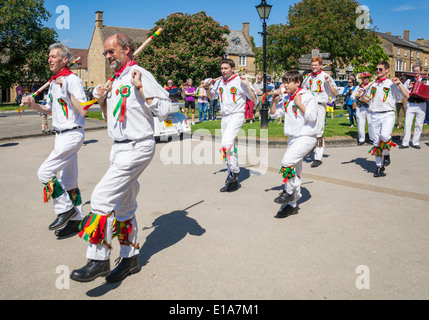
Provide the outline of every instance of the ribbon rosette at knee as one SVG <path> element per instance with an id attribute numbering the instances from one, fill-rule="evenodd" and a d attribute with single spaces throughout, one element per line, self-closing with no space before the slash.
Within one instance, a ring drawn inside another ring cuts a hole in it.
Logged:
<path id="1" fill-rule="evenodd" d="M 287 183 L 288 179 L 292 178 L 296 176 L 295 168 L 294 166 L 286 167 L 282 166 L 279 172 L 279 174 L 282 174 L 284 184 L 285 183 Z"/>
<path id="2" fill-rule="evenodd" d="M 391 149 L 391 147 L 396 147 L 397 145 L 391 141 L 386 142 L 382 141 L 381 140 L 379 145 L 382 150 L 386 150 L 386 148 L 389 152 Z"/>
<path id="3" fill-rule="evenodd" d="M 70 199 L 71 199 L 74 206 L 78 206 L 82 204 L 82 201 L 80 192 L 79 188 L 77 188 L 67 191 L 69 195 Z"/>
<path id="4" fill-rule="evenodd" d="M 116 91 L 116 95 L 120 94 L 121 96 L 114 110 L 113 114 L 114 118 L 120 109 L 121 110 L 120 115 L 119 122 L 123 122 L 124 121 L 126 105 L 126 101 L 128 97 L 129 97 L 131 93 L 131 89 L 130 86 L 126 85 L 127 86 L 122 86 Z"/>
<path id="5" fill-rule="evenodd" d="M 219 150 L 221 154 L 221 156 L 223 161 L 228 162 L 231 158 L 232 155 L 237 154 L 237 148 L 234 148 L 231 147 L 227 148 L 222 148 Z"/>
<path id="6" fill-rule="evenodd" d="M 44 203 L 48 202 L 51 198 L 51 197 L 54 199 L 58 197 L 64 193 L 64 191 L 61 185 L 58 181 L 56 177 L 53 178 L 53 179 L 46 183 L 44 187 L 43 192 Z"/>
<path id="7" fill-rule="evenodd" d="M 65 115 L 67 119 L 68 117 L 68 106 L 66 102 L 61 97 L 60 99 L 59 97 L 58 102 L 61 104 L 64 115 L 64 117 Z"/>
<path id="8" fill-rule="evenodd" d="M 233 99 L 234 103 L 238 103 L 236 102 L 236 98 L 237 88 L 235 87 L 231 87 L 230 92 L 233 96 Z"/>
<path id="9" fill-rule="evenodd" d="M 377 157 L 381 157 L 382 156 L 382 152 L 383 150 L 380 146 L 376 147 L 375 146 L 371 148 L 371 149 L 367 152 L 372 154 L 370 155 L 373 155 Z"/>

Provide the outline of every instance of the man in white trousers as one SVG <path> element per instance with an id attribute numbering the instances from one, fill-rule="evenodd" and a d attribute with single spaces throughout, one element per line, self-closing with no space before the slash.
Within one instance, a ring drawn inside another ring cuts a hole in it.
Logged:
<path id="1" fill-rule="evenodd" d="M 337 87 L 331 76 L 329 76 L 326 72 L 322 71 L 323 65 L 323 59 L 319 57 L 313 57 L 311 63 L 312 73 L 305 78 L 302 85 L 303 89 L 313 92 L 316 97 L 319 106 L 317 123 L 318 129 L 316 146 L 314 150 L 314 158 L 311 167 L 317 167 L 321 165 L 324 152 L 325 143 L 323 135 L 324 131 L 327 105 L 331 96 L 334 101 L 337 94 Z"/>
<path id="2" fill-rule="evenodd" d="M 388 79 L 387 76 L 390 70 L 389 62 L 382 61 L 377 64 L 376 69 L 377 80 L 368 88 L 366 95 L 362 98 L 364 102 L 369 104 L 369 111 L 371 115 L 371 123 L 373 139 L 373 147 L 369 152 L 375 156 L 376 166 L 374 177 L 379 177 L 384 175 L 385 167 L 389 165 L 391 161 L 390 154 L 390 148 L 396 146 L 391 140 L 391 136 L 395 121 L 395 104 L 403 98 L 408 99 L 409 95 L 407 90 L 398 78 Z"/>
<path id="3" fill-rule="evenodd" d="M 112 282 L 121 281 L 129 275 L 140 271 L 140 266 L 138 260 L 139 246 L 138 241 L 138 227 L 135 215 L 137 208 L 137 196 L 140 188 L 137 180 L 152 160 L 155 152 L 154 127 L 153 113 L 162 121 L 167 117 L 170 110 L 171 103 L 168 92 L 158 84 L 152 74 L 142 68 L 132 59 L 136 44 L 126 34 L 115 34 L 107 39 L 104 44 L 104 54 L 111 67 L 115 72 L 111 79 L 113 82 L 111 86 L 99 85 L 94 90 L 103 113 L 107 120 L 108 134 L 113 141 L 110 157 L 110 166 L 106 173 L 96 186 L 91 196 L 91 212 L 82 221 L 79 236 L 89 242 L 86 255 L 88 262 L 85 266 L 72 272 L 70 278 L 76 281 L 83 282 L 91 281 L 100 276 L 107 276 L 105 281 Z M 110 271 L 110 255 L 112 247 L 112 239 L 117 236 L 120 244 L 120 262 L 114 270 Z"/>
<path id="4" fill-rule="evenodd" d="M 412 146 L 416 149 L 420 149 L 420 137 L 423 129 L 423 125 L 426 115 L 426 100 L 419 98 L 420 97 L 411 96 L 408 100 L 408 104 L 405 116 L 404 138 L 403 139 L 402 144 L 399 148 L 401 149 L 408 148 L 410 143 L 412 124 L 415 116 L 414 132 L 412 142 Z M 417 64 L 413 66 L 414 76 L 413 78 L 407 80 L 404 84 L 405 88 L 409 91 L 411 90 L 413 83 L 422 82 L 423 78 L 421 74 L 422 69 L 421 65 Z"/>
<path id="5" fill-rule="evenodd" d="M 66 236 L 77 232 L 80 221 L 83 217 L 82 202 L 78 184 L 78 160 L 77 153 L 84 142 L 84 131 L 86 111 L 81 107 L 80 102 L 85 102 L 86 98 L 81 79 L 72 73 L 67 66 L 72 56 L 68 47 L 60 43 L 54 43 L 49 48 L 49 57 L 48 61 L 50 70 L 53 74 L 50 83 L 46 106 L 35 103 L 31 97 L 27 96 L 22 99 L 23 104 L 39 112 L 52 115 L 52 123 L 55 134 L 55 144 L 54 149 L 40 167 L 38 171 L 38 178 L 45 186 L 43 191 L 44 202 L 48 202 L 52 197 L 56 218 L 49 227 L 50 230 L 55 230 L 55 234 L 60 237 Z"/>
<path id="6" fill-rule="evenodd" d="M 300 188 L 301 184 L 301 176 L 303 159 L 314 147 L 316 143 L 318 129 L 317 122 L 319 110 L 317 100 L 311 92 L 301 87 L 303 80 L 302 75 L 296 71 L 288 71 L 282 78 L 287 94 L 281 96 L 281 89 L 277 91 L 273 98 L 270 110 L 270 114 L 273 119 L 284 117 L 284 133 L 288 138 L 288 143 L 286 151 L 282 159 L 282 165 L 279 173 L 283 176 L 284 189 L 274 201 L 279 204 L 283 204 L 275 217 L 282 218 L 298 213 L 297 203 L 301 196 Z"/>
<path id="7" fill-rule="evenodd" d="M 352 94 L 354 99 L 356 100 L 356 115 L 358 127 L 358 145 L 363 145 L 365 141 L 365 130 L 366 122 L 368 125 L 368 132 L 369 138 L 372 142 L 372 133 L 370 115 L 368 111 L 369 105 L 361 100 L 361 97 L 365 95 L 367 90 L 369 86 L 371 76 L 369 72 L 364 72 L 358 75 L 362 82 L 358 85 Z"/>
<path id="8" fill-rule="evenodd" d="M 222 116 L 221 125 L 222 139 L 220 152 L 227 165 L 228 171 L 228 175 L 225 182 L 225 186 L 220 189 L 221 192 L 229 192 L 235 190 L 239 187 L 238 180 L 240 169 L 238 164 L 237 151 L 235 144 L 235 140 L 244 122 L 245 118 L 244 113 L 245 113 L 246 97 L 255 103 L 257 102 L 257 95 L 256 91 L 251 85 L 246 76 L 239 76 L 234 73 L 235 69 L 235 64 L 233 60 L 229 59 L 225 59 L 220 62 L 222 78 L 214 83 L 210 89 L 211 80 L 205 82 L 205 86 L 209 100 L 219 99 L 221 109 L 220 113 Z"/>

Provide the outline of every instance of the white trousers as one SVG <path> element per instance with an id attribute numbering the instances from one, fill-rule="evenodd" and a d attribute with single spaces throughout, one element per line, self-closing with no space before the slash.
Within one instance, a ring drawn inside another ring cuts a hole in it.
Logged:
<path id="1" fill-rule="evenodd" d="M 308 136 L 302 136 L 300 137 L 289 137 L 288 142 L 287 149 L 282 159 L 282 167 L 288 167 L 295 166 L 295 170 L 296 176 L 288 179 L 286 184 L 284 184 L 284 190 L 289 194 L 293 193 L 295 198 L 294 201 L 289 203 L 292 207 L 296 207 L 298 201 L 301 197 L 301 185 L 302 181 L 300 176 L 302 171 L 302 165 L 303 159 L 314 147 L 316 143 L 316 137 Z"/>
<path id="2" fill-rule="evenodd" d="M 233 151 L 235 147 L 235 141 L 238 134 L 242 127 L 245 118 L 244 113 L 232 113 L 234 114 L 222 115 L 221 125 L 222 139 L 221 143 L 222 147 L 227 149 L 232 148 Z M 237 153 L 232 153 L 230 159 L 227 164 L 228 168 L 228 175 L 231 171 L 234 173 L 239 173 L 240 169 L 238 163 Z"/>
<path id="3" fill-rule="evenodd" d="M 369 140 L 373 140 L 371 123 L 371 119 L 370 114 L 367 107 L 357 107 L 356 112 L 356 116 L 358 127 L 358 138 L 359 142 L 364 142 L 365 140 L 365 129 L 366 121 L 368 124 L 368 130 Z"/>
<path id="4" fill-rule="evenodd" d="M 319 138 L 323 137 L 324 130 L 325 124 L 326 110 L 326 106 L 318 104 L 318 108 L 317 127 L 317 138 Z M 316 146 L 314 152 L 314 160 L 318 160 L 321 161 L 323 156 L 324 152 L 325 145 L 323 140 L 323 142 L 321 146 Z"/>
<path id="5" fill-rule="evenodd" d="M 127 143 L 114 143 L 111 150 L 110 159 L 110 166 L 106 173 L 96 186 L 92 194 L 91 201 L 91 212 L 100 215 L 107 215 L 114 212 L 114 216 L 110 216 L 107 220 L 105 240 L 111 244 L 112 224 L 115 218 L 119 221 L 124 221 L 131 220 L 133 228 L 129 236 L 129 241 L 134 244 L 138 244 L 138 228 L 135 213 L 137 209 L 137 197 L 140 187 L 137 180 L 153 158 L 155 151 L 155 140 L 151 138 L 139 141 L 135 141 Z M 95 244 L 89 243 L 86 256 L 88 259 L 101 260 L 106 260 L 110 258 L 110 249 L 102 244 Z M 132 246 L 120 245 L 120 257 L 128 258 L 138 254 L 139 250 Z"/>
<path id="6" fill-rule="evenodd" d="M 84 129 L 78 129 L 58 134 L 56 134 L 55 139 L 54 149 L 40 167 L 37 174 L 41 183 L 46 183 L 56 177 L 61 186 L 64 191 L 62 195 L 54 199 L 53 200 L 55 214 L 61 214 L 73 208 L 73 203 L 66 191 L 78 188 L 78 159 L 77 154 L 84 141 Z M 76 207 L 78 214 L 71 220 L 80 220 L 83 218 L 82 205 Z"/>
<path id="7" fill-rule="evenodd" d="M 410 141 L 411 135 L 412 124 L 415 116 L 415 119 L 413 141 L 412 140 L 413 145 L 419 145 L 420 137 L 421 135 L 426 114 L 426 103 L 409 103 L 406 112 L 405 118 L 404 137 L 402 143 L 403 146 L 408 146 Z"/>
<path id="8" fill-rule="evenodd" d="M 373 135 L 373 146 L 378 147 L 381 140 L 386 143 L 390 141 L 393 128 L 395 124 L 395 112 L 388 112 L 384 113 L 371 113 L 371 123 Z M 376 156 L 376 164 L 379 168 L 383 166 L 383 155 L 389 155 L 389 150 L 385 149 L 382 156 Z"/>

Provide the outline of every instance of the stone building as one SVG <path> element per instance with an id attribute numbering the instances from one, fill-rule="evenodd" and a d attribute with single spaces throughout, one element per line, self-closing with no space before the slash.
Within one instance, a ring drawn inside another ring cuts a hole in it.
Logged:
<path id="1" fill-rule="evenodd" d="M 226 49 L 225 57 L 232 59 L 236 65 L 236 70 L 240 69 L 245 68 L 245 73 L 251 77 L 255 77 L 256 73 L 255 56 L 252 49 L 252 41 L 249 32 L 249 23 L 244 21 L 242 30 L 231 30 L 230 34 L 224 34 L 228 41 L 228 45 Z"/>
<path id="2" fill-rule="evenodd" d="M 99 84 L 105 83 L 109 79 L 112 74 L 112 71 L 104 56 L 102 54 L 104 51 L 104 43 L 106 39 L 115 34 L 120 33 L 128 34 L 135 42 L 140 43 L 144 42 L 147 38 L 147 34 L 151 31 L 148 29 L 131 28 L 110 26 L 105 26 L 103 22 L 103 11 L 97 11 L 96 13 L 95 25 L 88 51 L 88 87 L 93 87 Z"/>

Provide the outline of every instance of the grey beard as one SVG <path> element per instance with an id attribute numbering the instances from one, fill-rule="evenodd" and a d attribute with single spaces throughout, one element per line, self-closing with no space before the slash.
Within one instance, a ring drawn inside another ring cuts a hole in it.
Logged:
<path id="1" fill-rule="evenodd" d="M 119 66 L 121 65 L 122 61 L 122 60 L 115 59 L 111 64 L 110 62 L 110 67 L 112 70 L 116 70 L 118 67 Z"/>

